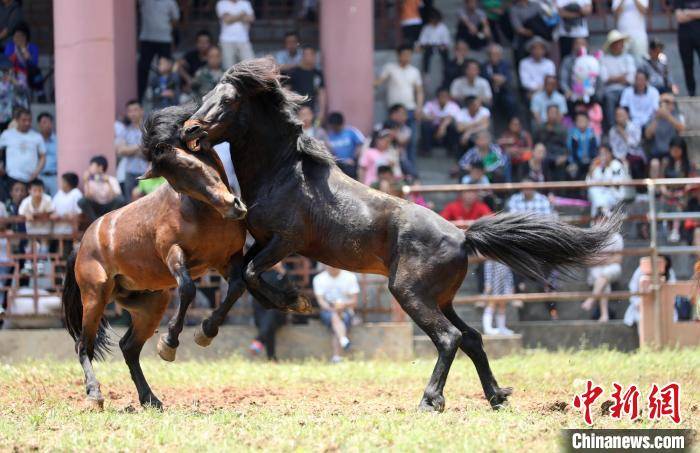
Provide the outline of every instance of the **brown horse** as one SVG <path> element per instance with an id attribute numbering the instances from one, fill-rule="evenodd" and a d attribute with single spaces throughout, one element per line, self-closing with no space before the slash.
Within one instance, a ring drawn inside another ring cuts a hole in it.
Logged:
<path id="1" fill-rule="evenodd" d="M 157 170 L 151 169 L 144 177 L 163 176 L 172 181 L 183 196 L 166 183 L 151 194 L 98 219 L 86 230 L 79 248 L 69 261 L 63 295 L 64 313 L 68 331 L 76 342 L 76 351 L 85 374 L 87 397 L 91 404 L 101 407 L 103 399 L 91 362 L 95 354 L 99 358 L 109 346 L 106 321 L 102 318 L 105 306 L 113 299 L 131 313 L 131 325 L 119 344 L 137 389 L 141 405 L 163 406 L 153 394 L 141 370 L 139 356 L 144 343 L 154 334 L 170 299 L 170 289 L 178 286 L 180 301 L 176 316 L 169 322 L 167 334 L 161 336 L 158 347 L 161 358 L 173 361 L 187 308 L 194 298 L 196 289 L 193 281 L 212 268 L 230 280 L 226 298 L 232 304 L 245 289 L 240 270 L 246 233 L 245 224 L 241 219 L 246 215 L 246 207 L 230 190 L 223 166 L 215 152 L 205 145 L 202 153 L 195 156 L 167 143 L 176 135 L 178 125 L 193 112 L 191 108 L 175 107 L 154 113 L 144 125 L 144 149 L 149 158 L 157 164 Z"/>
<path id="2" fill-rule="evenodd" d="M 194 153 L 201 150 L 201 141 L 206 135 L 211 143 L 229 142 L 244 201 L 250 206 L 246 222 L 257 243 L 246 253 L 244 277 L 248 287 L 264 291 L 272 301 L 280 296 L 267 288 L 260 277 L 262 272 L 292 253 L 298 253 L 333 266 L 356 272 L 381 274 L 389 277 L 389 289 L 401 306 L 434 343 L 438 351 L 438 359 L 420 404 L 421 409 L 436 411 L 444 410 L 443 390 L 456 350 L 460 348 L 474 361 L 486 398 L 495 409 L 506 401 L 511 389 L 499 387 L 490 368 L 479 333 L 457 317 L 452 301 L 466 274 L 469 253 L 478 253 L 506 264 L 526 277 L 543 278 L 552 269 L 589 263 L 606 244 L 619 224 L 620 217 L 586 230 L 553 219 L 529 215 L 502 214 L 478 220 L 465 233 L 434 212 L 407 201 L 372 190 L 342 173 L 331 155 L 319 141 L 305 136 L 295 114 L 302 98 L 282 88 L 277 66 L 269 58 L 241 62 L 226 72 L 217 86 L 203 98 L 203 104 L 184 125 L 182 139 Z M 210 325 L 203 325 L 204 334 L 211 337 L 215 333 Z M 285 301 L 277 299 L 275 305 L 283 305 Z"/>

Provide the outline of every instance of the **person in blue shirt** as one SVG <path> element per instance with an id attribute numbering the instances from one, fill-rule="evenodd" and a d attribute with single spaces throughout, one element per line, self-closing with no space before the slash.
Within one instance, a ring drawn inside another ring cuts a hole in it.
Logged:
<path id="1" fill-rule="evenodd" d="M 57 140 L 54 131 L 53 116 L 47 112 L 41 112 L 37 118 L 38 130 L 44 141 L 46 152 L 46 157 L 45 164 L 40 175 L 40 179 L 44 182 L 45 190 L 48 194 L 53 195 L 57 194 Z"/>
<path id="2" fill-rule="evenodd" d="M 336 157 L 338 165 L 344 173 L 353 178 L 357 178 L 357 161 L 365 141 L 365 138 L 361 132 L 352 126 L 346 126 L 342 113 L 338 112 L 332 112 L 328 118 L 328 130 L 327 135 L 331 153 Z"/>
<path id="3" fill-rule="evenodd" d="M 584 180 L 588 172 L 591 161 L 596 157 L 598 145 L 595 133 L 589 125 L 589 119 L 587 113 L 583 112 L 578 112 L 575 116 L 575 125 L 569 129 L 567 136 L 567 146 L 570 158 L 570 164 L 572 164 L 571 175 L 575 180 Z"/>
<path id="4" fill-rule="evenodd" d="M 36 44 L 30 42 L 30 31 L 28 25 L 24 22 L 18 23 L 13 32 L 12 41 L 7 43 L 4 50 L 4 54 L 9 59 L 13 66 L 15 78 L 27 88 L 34 88 L 38 86 L 39 81 L 33 79 L 42 77 L 38 69 L 39 50 Z"/>

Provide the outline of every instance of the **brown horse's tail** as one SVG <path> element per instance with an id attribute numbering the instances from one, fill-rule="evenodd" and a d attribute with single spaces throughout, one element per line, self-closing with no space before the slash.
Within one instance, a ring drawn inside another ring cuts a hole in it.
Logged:
<path id="1" fill-rule="evenodd" d="M 551 217 L 529 213 L 525 214 L 504 213 L 479 219 L 465 232 L 467 246 L 471 252 L 477 252 L 486 257 L 503 263 L 522 276 L 546 282 L 552 270 L 559 269 L 570 275 L 568 271 L 573 267 L 593 264 L 599 260 L 598 253 L 610 243 L 614 234 L 619 231 L 622 220 L 622 213 L 618 210 L 609 219 L 590 228 L 580 228 Z"/>
<path id="2" fill-rule="evenodd" d="M 63 285 L 62 300 L 63 311 L 66 329 L 71 336 L 76 342 L 76 350 L 81 336 L 82 330 L 83 307 L 80 289 L 75 278 L 75 265 L 77 253 L 77 247 L 68 258 L 66 265 L 67 267 Z M 94 344 L 94 358 L 100 360 L 104 359 L 106 353 L 109 353 L 112 343 L 108 335 L 109 325 L 106 319 L 102 318 L 99 325 L 97 335 Z"/>

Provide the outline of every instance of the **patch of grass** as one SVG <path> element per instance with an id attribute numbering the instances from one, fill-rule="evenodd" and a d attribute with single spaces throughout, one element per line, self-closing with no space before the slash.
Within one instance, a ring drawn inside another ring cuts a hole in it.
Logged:
<path id="1" fill-rule="evenodd" d="M 77 361 L 64 363 L 39 361 L 0 366 L 0 449 L 81 450 L 183 450 L 189 448 L 206 451 L 266 449 L 275 450 L 363 450 L 367 449 L 505 451 L 551 451 L 557 449 L 560 428 L 584 427 L 581 413 L 570 405 L 575 393 L 581 393 L 588 378 L 605 388 L 605 397 L 596 402 L 593 427 L 610 428 L 675 427 L 668 419 L 652 423 L 646 418 L 646 397 L 651 383 L 679 382 L 682 386 L 681 427 L 697 429 L 700 416 L 700 348 L 629 354 L 603 350 L 555 353 L 534 351 L 493 361 L 492 366 L 501 386 L 514 386 L 510 407 L 498 412 L 491 411 L 483 397 L 472 363 L 461 354 L 454 363 L 445 391 L 447 406 L 445 413 L 437 415 L 417 412 L 416 407 L 434 364 L 432 360 L 346 362 L 336 366 L 314 361 L 271 364 L 235 358 L 217 361 L 164 363 L 151 358 L 143 360 L 144 371 L 155 393 L 164 401 L 166 411 L 141 410 L 126 366 L 120 361 L 95 364 L 105 398 L 105 411 L 98 413 L 85 410 L 82 372 Z M 600 404 L 610 396 L 613 381 L 626 386 L 634 383 L 642 389 L 641 407 L 645 410 L 641 422 L 620 421 L 601 415 Z"/>

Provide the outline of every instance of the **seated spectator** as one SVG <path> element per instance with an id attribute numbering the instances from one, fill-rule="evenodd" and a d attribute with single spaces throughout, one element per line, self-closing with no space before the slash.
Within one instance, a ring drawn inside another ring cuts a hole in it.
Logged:
<path id="1" fill-rule="evenodd" d="M 422 29 L 416 44 L 418 48 L 423 50 L 423 72 L 427 75 L 430 71 L 430 63 L 435 52 L 438 52 L 441 58 L 443 68 L 447 65 L 448 57 L 448 50 L 451 45 L 449 30 L 442 20 L 442 15 L 438 10 L 433 8 L 428 14 L 428 23 L 424 25 Z"/>
<path id="2" fill-rule="evenodd" d="M 456 120 L 456 129 L 461 134 L 460 139 L 460 145 L 464 146 L 468 146 L 475 135 L 483 131 L 488 131 L 490 124 L 490 120 L 491 116 L 490 112 L 487 108 L 482 106 L 481 101 L 477 96 L 469 97 L 465 100 L 466 108 L 460 109 L 460 114 Z"/>
<path id="3" fill-rule="evenodd" d="M 14 118 L 16 122 L 16 128 L 9 128 L 0 134 L 0 149 L 4 148 L 5 162 L 4 171 L 8 180 L 8 186 L 12 185 L 14 181 L 20 181 L 26 184 L 36 179 L 44 167 L 46 160 L 46 149 L 43 137 L 37 132 L 31 129 L 32 119 L 30 112 L 22 107 L 15 110 Z"/>
<path id="4" fill-rule="evenodd" d="M 45 164 L 40 174 L 40 178 L 44 182 L 46 192 L 51 195 L 57 193 L 57 139 L 54 131 L 53 116 L 47 112 L 42 112 L 37 116 L 38 130 L 44 141 L 44 146 L 46 150 L 46 157 Z"/>
<path id="5" fill-rule="evenodd" d="M 588 47 L 587 39 L 584 37 L 578 37 L 573 40 L 571 52 L 562 59 L 559 66 L 559 87 L 568 101 L 574 99 L 574 65 L 576 60 L 579 56 L 580 52 Z"/>
<path id="6" fill-rule="evenodd" d="M 659 107 L 649 122 L 644 130 L 644 137 L 651 142 L 651 154 L 652 158 L 659 158 L 664 156 L 668 153 L 669 145 L 673 139 L 680 136 L 685 130 L 685 118 L 679 111 L 676 104 L 674 95 L 669 91 L 660 95 Z"/>
<path id="7" fill-rule="evenodd" d="M 285 72 L 290 70 L 294 67 L 299 65 L 301 61 L 302 53 L 299 48 L 300 44 L 299 36 L 296 31 L 290 31 L 284 34 L 284 49 L 279 51 L 275 55 L 275 59 L 280 68 L 280 71 Z"/>
<path id="8" fill-rule="evenodd" d="M 377 170 L 378 179 L 375 183 L 371 184 L 371 188 L 398 197 L 402 197 L 402 188 L 400 182 L 395 178 L 393 169 L 389 166 L 379 166 Z"/>
<path id="9" fill-rule="evenodd" d="M 543 89 L 546 75 L 556 76 L 556 69 L 554 64 L 550 59 L 546 58 L 547 48 L 547 41 L 537 36 L 528 41 L 527 48 L 531 55 L 519 62 L 519 77 L 522 88 L 526 93 L 529 100 L 535 92 Z"/>
<path id="10" fill-rule="evenodd" d="M 584 180 L 589 170 L 590 165 L 597 155 L 598 143 L 595 133 L 589 125 L 589 119 L 587 113 L 580 112 L 575 114 L 575 125 L 569 129 L 567 137 L 567 147 L 570 158 L 570 163 L 572 167 L 569 172 L 572 178 L 576 180 Z"/>
<path id="11" fill-rule="evenodd" d="M 516 64 L 525 57 L 526 51 L 526 43 L 536 35 L 533 26 L 536 22 L 540 21 L 540 18 L 543 13 L 543 8 L 541 3 L 533 0 L 516 0 L 510 5 L 509 12 L 510 21 L 514 34 L 514 38 L 513 45 Z"/>
<path id="12" fill-rule="evenodd" d="M 490 181 L 486 175 L 483 163 L 479 161 L 472 162 L 469 168 L 469 172 L 461 177 L 461 184 L 467 184 L 490 185 Z M 496 201 L 493 197 L 493 191 L 489 190 L 481 190 L 477 192 L 480 199 L 486 203 L 489 208 L 493 209 L 495 205 Z"/>
<path id="13" fill-rule="evenodd" d="M 90 160 L 90 164 L 83 177 L 84 185 L 84 197 L 79 201 L 79 206 L 89 222 L 92 222 L 99 217 L 124 205 L 125 204 L 119 184 L 116 178 L 106 173 L 108 165 L 107 159 L 103 156 L 95 156 Z"/>
<path id="14" fill-rule="evenodd" d="M 268 360 L 273 361 L 277 361 L 276 352 L 276 331 L 286 323 L 286 313 L 273 309 L 265 309 L 257 300 L 253 299 L 253 312 L 254 322 L 257 329 L 257 335 L 248 348 L 255 355 L 261 354 L 264 348 Z M 282 262 L 279 262 L 270 269 L 261 275 L 262 279 L 273 284 L 278 283 L 284 278 L 286 271 Z"/>
<path id="15" fill-rule="evenodd" d="M 332 363 L 339 363 L 342 359 L 342 351 L 350 348 L 350 341 L 348 334 L 353 322 L 354 309 L 357 305 L 360 289 L 355 274 L 326 265 L 326 269 L 314 277 L 313 282 L 314 294 L 321 310 L 320 317 L 322 323 L 332 331 L 333 335 L 332 345 L 333 350 Z"/>
<path id="16" fill-rule="evenodd" d="M 30 42 L 30 33 L 28 24 L 24 22 L 20 22 L 13 31 L 12 41 L 7 43 L 4 50 L 4 54 L 9 60 L 13 67 L 14 76 L 18 83 L 30 89 L 37 89 L 41 88 L 42 82 L 42 75 L 38 68 L 39 60 L 39 50 L 37 45 Z"/>
<path id="17" fill-rule="evenodd" d="M 533 143 L 531 135 L 527 131 L 523 129 L 520 119 L 514 116 L 509 121 L 507 130 L 501 136 L 497 141 L 498 145 L 502 148 L 510 160 L 512 177 L 514 181 L 519 181 L 524 173 L 526 164 L 530 160 L 532 151 Z"/>
<path id="18" fill-rule="evenodd" d="M 631 293 L 643 293 L 651 291 L 652 277 L 653 271 L 650 257 L 641 257 L 637 268 L 630 279 L 628 288 Z M 675 283 L 677 279 L 669 256 L 660 255 L 658 259 L 659 282 L 663 283 Z M 624 315 L 624 323 L 631 327 L 640 322 L 640 318 L 639 307 L 642 301 L 642 296 L 635 295 L 630 297 L 628 306 Z"/>
<path id="19" fill-rule="evenodd" d="M 79 217 L 82 212 L 79 206 L 79 202 L 84 196 L 78 187 L 79 181 L 78 176 L 74 173 L 68 172 L 61 175 L 61 184 L 60 188 L 54 196 L 52 200 L 52 213 L 50 219 L 53 223 L 53 233 L 59 235 L 71 235 L 77 231 L 77 222 Z"/>
<path id="20" fill-rule="evenodd" d="M 679 88 L 672 77 L 668 61 L 666 58 L 661 59 L 664 45 L 659 39 L 652 39 L 649 43 L 649 51 L 648 56 L 644 56 L 640 67 L 649 77 L 649 84 L 655 87 L 661 93 L 665 93 L 669 92 L 673 94 L 678 94 Z"/>
<path id="21" fill-rule="evenodd" d="M 573 52 L 573 43 L 576 38 L 584 38 L 588 37 L 589 33 L 588 25 L 586 17 L 592 13 L 592 4 L 591 0 L 558 0 L 555 2 L 560 18 L 557 33 L 559 37 L 559 42 L 560 58 L 564 58 Z"/>
<path id="22" fill-rule="evenodd" d="M 421 152 L 424 154 L 429 154 L 435 144 L 441 145 L 453 152 L 458 140 L 458 135 L 456 127 L 456 120 L 461 115 L 459 106 L 455 102 L 451 100 L 447 88 L 439 88 L 437 92 L 436 98 L 431 100 L 424 104 L 421 121 Z"/>
<path id="23" fill-rule="evenodd" d="M 155 191 L 159 187 L 167 182 L 164 177 L 158 177 L 154 178 L 144 179 L 138 181 L 138 185 L 133 189 L 131 196 L 132 201 L 147 195 Z"/>
<path id="24" fill-rule="evenodd" d="M 328 138 L 331 153 L 336 157 L 338 165 L 342 171 L 352 178 L 356 178 L 357 174 L 357 160 L 361 153 L 365 138 L 360 131 L 351 126 L 346 126 L 342 113 L 338 112 L 332 112 L 328 118 Z"/>
<path id="25" fill-rule="evenodd" d="M 554 177 L 552 171 L 552 166 L 547 156 L 547 151 L 545 145 L 541 143 L 536 143 L 532 152 L 532 158 L 527 163 L 524 173 L 525 176 L 521 178 L 521 181 L 525 179 L 531 180 L 535 182 L 544 182 L 553 181 Z"/>
<path id="26" fill-rule="evenodd" d="M 488 215 L 492 213 L 491 209 L 483 202 L 479 199 L 479 195 L 477 191 L 470 190 L 460 192 L 457 199 L 447 204 L 439 214 L 448 221 L 472 221 Z"/>
<path id="27" fill-rule="evenodd" d="M 0 132 L 5 131 L 13 119 L 14 110 L 18 107 L 25 108 L 29 106 L 29 101 L 26 88 L 21 85 L 14 77 L 11 63 L 5 59 L 0 59 Z"/>
<path id="28" fill-rule="evenodd" d="M 552 216 L 557 214 L 552 207 L 549 198 L 533 189 L 522 189 L 521 191 L 511 196 L 508 200 L 506 210 L 512 213 L 535 213 L 544 216 Z M 526 176 L 522 181 L 524 183 L 533 181 Z"/>
<path id="29" fill-rule="evenodd" d="M 27 185 L 20 181 L 15 181 L 10 185 L 9 196 L 5 203 L 5 210 L 8 216 L 19 216 L 19 208 L 21 203 L 28 195 Z M 24 223 L 11 223 L 12 231 L 20 233 L 26 232 L 26 227 Z"/>
<path id="30" fill-rule="evenodd" d="M 568 111 L 566 99 L 562 94 L 557 91 L 557 78 L 553 75 L 547 75 L 544 80 L 544 88 L 534 93 L 531 99 L 530 105 L 530 109 L 536 124 L 546 122 L 547 118 L 547 110 L 550 105 L 557 105 L 560 115 L 566 115 Z"/>
<path id="31" fill-rule="evenodd" d="M 466 42 L 459 40 L 457 40 L 454 46 L 453 53 L 454 57 L 447 62 L 443 69 L 443 80 L 441 86 L 444 87 L 449 88 L 454 80 L 464 75 L 466 70 L 466 65 L 471 60 L 469 57 L 470 49 Z"/>
<path id="32" fill-rule="evenodd" d="M 486 260 L 484 264 L 484 294 L 489 295 L 510 295 L 515 293 L 513 273 L 509 267 L 496 261 Z M 506 313 L 507 301 L 489 301 L 483 312 L 482 321 L 483 331 L 485 335 L 513 335 L 514 332 L 506 327 Z M 493 327 L 494 312 L 496 315 L 496 328 Z"/>
<path id="33" fill-rule="evenodd" d="M 150 89 L 150 98 L 154 108 L 158 109 L 179 104 L 179 92 L 180 82 L 177 73 L 173 72 L 173 60 L 169 57 L 161 55 L 158 59 L 157 73 L 151 74 L 148 86 Z"/>
<path id="34" fill-rule="evenodd" d="M 222 66 L 221 53 L 219 48 L 215 46 L 211 46 L 207 53 L 207 63 L 196 71 L 192 79 L 191 86 L 194 97 L 197 101 L 201 101 L 204 95 L 213 89 L 224 74 Z"/>
<path id="35" fill-rule="evenodd" d="M 631 175 L 633 179 L 645 178 L 646 174 L 645 168 L 646 162 L 646 156 L 641 146 L 641 129 L 629 119 L 629 114 L 626 108 L 622 107 L 618 107 L 615 111 L 615 124 L 610 130 L 608 136 L 610 146 L 615 157 L 627 163 Z"/>
<path id="36" fill-rule="evenodd" d="M 310 106 L 304 105 L 299 108 L 296 115 L 302 124 L 302 131 L 305 135 L 321 141 L 330 149 L 330 145 L 328 141 L 328 136 L 325 130 L 321 127 L 315 124 L 313 111 Z"/>
<path id="37" fill-rule="evenodd" d="M 208 30 L 201 30 L 197 32 L 195 40 L 195 48 L 185 53 L 184 57 L 177 61 L 178 72 L 183 88 L 186 92 L 190 92 L 192 79 L 197 71 L 197 70 L 206 65 L 208 52 L 212 45 L 212 37 Z"/>
<path id="38" fill-rule="evenodd" d="M 610 243 L 601 250 L 602 256 L 602 262 L 589 268 L 588 284 L 593 286 L 593 290 L 594 296 L 587 299 L 582 303 L 582 308 L 587 311 L 591 311 L 595 305 L 596 299 L 599 299 L 599 307 L 600 315 L 598 319 L 599 322 L 609 322 L 608 298 L 603 295 L 611 292 L 611 283 L 616 282 L 620 278 L 622 270 L 622 256 L 619 252 L 623 251 L 624 245 L 623 239 L 619 232 L 615 232 Z M 594 222 L 603 222 L 606 218 L 606 214 L 599 214 Z"/>
<path id="39" fill-rule="evenodd" d="M 566 180 L 566 168 L 569 158 L 567 146 L 567 131 L 563 124 L 559 108 L 555 105 L 550 105 L 547 110 L 547 121 L 538 127 L 533 135 L 533 141 L 536 143 L 542 143 L 546 148 L 549 162 L 552 167 L 552 176 L 556 181 Z"/>
<path id="40" fill-rule="evenodd" d="M 625 44 L 628 38 L 627 36 L 617 30 L 613 30 L 608 33 L 606 41 L 603 46 L 604 55 L 600 58 L 600 80 L 603 85 L 602 89 L 603 97 L 603 107 L 606 125 L 611 126 L 614 121 L 615 109 L 619 102 L 623 90 L 634 83 L 636 67 L 633 57 L 625 52 Z"/>
<path id="41" fill-rule="evenodd" d="M 620 106 L 627 108 L 629 112 L 631 121 L 642 130 L 652 118 L 659 107 L 659 93 L 656 88 L 648 84 L 647 74 L 639 69 L 636 73 L 633 86 L 629 86 L 623 90 L 620 99 Z"/>
<path id="42" fill-rule="evenodd" d="M 482 77 L 489 82 L 493 94 L 492 107 L 495 117 L 511 117 L 519 114 L 518 105 L 515 100 L 515 96 L 512 90 L 513 73 L 510 64 L 503 57 L 503 48 L 497 44 L 492 44 L 488 49 L 486 62 L 482 66 Z"/>
<path id="43" fill-rule="evenodd" d="M 143 120 L 144 111 L 140 103 L 136 99 L 126 102 L 126 119 L 125 124 L 117 122 L 115 126 L 115 148 L 116 154 L 119 160 L 116 173 L 119 181 L 123 183 L 123 188 L 126 196 L 130 196 L 134 188 L 138 183 L 137 178 L 146 172 L 148 168 L 148 163 L 144 157 L 141 147 L 141 141 L 142 135 L 141 128 Z M 87 180 L 84 177 L 83 182 Z"/>
<path id="44" fill-rule="evenodd" d="M 599 142 L 603 134 L 603 114 L 602 107 L 597 103 L 591 100 L 587 102 L 581 100 L 574 102 L 573 112 L 575 116 L 578 113 L 585 113 L 589 120 L 589 125 L 593 130 Z"/>
<path id="45" fill-rule="evenodd" d="M 696 176 L 695 166 L 691 162 L 689 158 L 686 141 L 681 137 L 676 137 L 671 140 L 668 155 L 663 157 L 659 164 L 659 159 L 653 159 L 650 164 L 650 168 L 649 177 L 654 178 L 688 178 Z M 660 185 L 658 188 L 661 195 L 661 207 L 664 212 L 682 212 L 683 210 L 687 191 L 686 187 L 680 186 L 670 186 Z M 680 241 L 680 220 L 674 220 L 668 238 L 669 242 L 675 243 Z"/>
<path id="46" fill-rule="evenodd" d="M 323 124 L 326 112 L 326 101 L 325 80 L 323 72 L 317 66 L 317 52 L 312 46 L 304 46 L 302 50 L 302 56 L 299 64 L 287 71 L 288 78 L 285 84 L 293 91 L 307 97 L 306 105 L 310 106 L 315 112 L 318 122 Z"/>
<path id="47" fill-rule="evenodd" d="M 598 156 L 590 166 L 588 175 L 585 180 L 590 183 L 601 182 L 611 182 L 626 181 L 630 179 L 628 175 L 627 170 L 623 162 L 615 157 L 610 146 L 606 144 L 601 144 L 598 149 Z M 591 204 L 591 215 L 597 215 L 600 211 L 610 213 L 615 207 L 625 199 L 626 195 L 625 188 L 620 186 L 590 186 L 588 189 L 588 198 Z"/>
<path id="48" fill-rule="evenodd" d="M 461 103 L 466 101 L 467 97 L 474 96 L 479 98 L 482 104 L 486 105 L 490 105 L 493 97 L 489 82 L 485 79 L 479 76 L 480 70 L 479 63 L 475 60 L 470 60 L 466 66 L 464 76 L 454 80 L 450 86 L 450 94 L 454 100 Z"/>
<path id="49" fill-rule="evenodd" d="M 489 22 L 485 12 L 479 8 L 477 0 L 464 0 L 464 6 L 460 9 L 456 37 L 457 40 L 463 40 L 468 44 L 470 48 L 478 51 L 485 47 L 492 39 L 492 34 Z"/>
<path id="50" fill-rule="evenodd" d="M 468 172 L 472 164 L 478 161 L 482 163 L 489 179 L 493 183 L 510 181 L 510 167 L 508 158 L 499 146 L 491 141 L 491 134 L 487 131 L 483 131 L 476 134 L 475 146 L 468 150 L 459 160 L 459 165 L 462 170 Z"/>
<path id="51" fill-rule="evenodd" d="M 392 131 L 393 144 L 394 148 L 398 150 L 401 160 L 401 167 L 402 171 L 405 175 L 409 175 L 417 178 L 418 174 L 413 163 L 409 160 L 408 153 L 408 149 L 411 143 L 413 136 L 413 132 L 411 128 L 408 124 L 408 112 L 404 106 L 400 104 L 394 104 L 389 109 L 388 114 L 388 118 L 381 127 Z"/>
<path id="52" fill-rule="evenodd" d="M 513 32 L 509 16 L 508 7 L 510 6 L 510 2 L 505 0 L 489 0 L 481 2 L 483 9 L 487 16 L 492 34 L 493 40 L 500 45 L 510 45 L 513 39 Z"/>
<path id="53" fill-rule="evenodd" d="M 371 145 L 362 151 L 358 164 L 358 180 L 366 185 L 370 186 L 378 181 L 378 176 L 377 171 L 380 166 L 387 166 L 391 168 L 395 178 L 398 179 L 402 177 L 398 152 L 391 147 L 392 139 L 391 130 L 383 129 L 375 132 Z"/>

